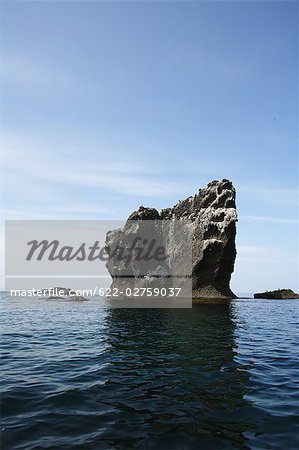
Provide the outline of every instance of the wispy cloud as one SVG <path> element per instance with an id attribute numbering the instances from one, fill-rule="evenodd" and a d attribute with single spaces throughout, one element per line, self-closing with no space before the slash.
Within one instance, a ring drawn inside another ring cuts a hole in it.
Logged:
<path id="1" fill-rule="evenodd" d="M 256 205 L 261 204 L 266 204 L 278 208 L 283 206 L 298 208 L 299 191 L 298 187 L 291 186 L 287 187 L 283 186 L 279 187 L 275 187 L 258 185 L 244 185 L 240 184 L 236 187 L 239 195 L 255 201 Z"/>
<path id="2" fill-rule="evenodd" d="M 293 225 L 299 224 L 299 220 L 297 219 L 293 219 L 277 217 L 254 216 L 248 215 L 248 216 L 244 215 L 245 216 L 239 216 L 239 220 L 248 220 L 253 221 L 270 222 L 276 223 L 291 224 L 295 224 Z"/>
<path id="3" fill-rule="evenodd" d="M 88 210 L 80 203 L 81 210 L 91 214 L 99 209 L 114 209 L 116 204 L 127 215 L 130 210 L 148 199 L 157 199 L 156 205 L 166 206 L 171 201 L 175 201 L 193 193 L 220 170 L 213 168 L 210 161 L 208 168 L 203 164 L 197 163 L 190 158 L 186 161 L 185 155 L 176 155 L 173 162 L 171 152 L 160 160 L 158 151 L 151 153 L 139 148 L 132 151 L 124 146 L 114 147 L 113 143 L 88 138 L 84 133 L 78 138 L 53 138 L 7 133 L 3 133 L 1 141 L 2 147 L 1 157 L 2 169 L 1 181 L 6 199 L 12 199 L 17 211 L 24 217 L 19 205 L 31 205 L 30 219 L 35 212 L 46 216 L 54 201 L 65 206 L 59 213 L 64 217 L 72 215 L 68 205 L 76 203 L 82 195 L 90 206 Z M 288 188 L 276 188 L 249 186 L 237 186 L 237 190 L 240 194 L 259 199 L 261 203 L 269 201 L 284 204 L 287 200 L 292 206 L 296 202 L 297 189 Z M 299 223 L 295 219 L 244 214 L 240 216 L 240 221 L 263 221 L 290 224 Z M 123 198 L 132 198 L 133 204 L 127 203 L 127 211 L 123 203 Z M 12 214 L 11 204 L 6 213 Z M 50 212 L 56 217 L 54 209 Z M 210 171 L 212 175 L 206 175 Z"/>
<path id="4" fill-rule="evenodd" d="M 3 52 L 2 56 L 1 73 L 1 80 L 3 84 L 6 84 L 26 88 L 30 87 L 34 89 L 46 88 L 71 89 L 76 86 L 76 82 L 72 74 L 63 68 L 52 64 L 50 65 L 43 60 L 23 54 L 19 54 L 12 52 Z"/>
<path id="5" fill-rule="evenodd" d="M 23 220 L 21 219 L 29 220 L 50 220 L 61 219 L 62 215 L 64 219 L 80 219 L 93 216 L 97 219 L 108 217 L 113 217 L 114 210 L 111 208 L 104 208 L 98 207 L 93 204 L 79 203 L 73 203 L 69 205 L 53 205 L 47 203 L 43 206 L 41 204 L 38 210 L 30 210 L 27 208 L 17 205 L 13 208 L 0 208 L 0 215 L 7 220 Z"/>
<path id="6" fill-rule="evenodd" d="M 269 248 L 260 246 L 247 246 L 242 245 L 238 247 L 238 254 L 243 255 L 262 254 L 264 254 L 268 252 L 269 250 Z"/>
<path id="7" fill-rule="evenodd" d="M 297 264 L 297 255 L 295 254 L 291 255 L 278 248 L 274 247 L 257 246 L 243 245 L 237 246 L 237 262 L 264 262 L 269 265 L 272 263 L 286 263 Z"/>
<path id="8" fill-rule="evenodd" d="M 150 157 L 145 156 L 136 161 L 136 155 L 127 156 L 127 152 L 117 150 L 99 143 L 98 151 L 94 149 L 90 150 L 87 142 L 51 141 L 24 136 L 7 134 L 2 136 L 2 150 L 1 155 L 2 169 L 1 182 L 6 202 L 11 199 L 13 203 L 6 209 L 2 211 L 5 217 L 16 218 L 49 218 L 82 217 L 83 212 L 88 216 L 98 214 L 98 219 L 105 215 L 111 217 L 119 217 L 128 215 L 123 199 L 134 198 L 133 207 L 137 207 L 146 198 L 166 199 L 172 195 L 178 199 L 180 193 L 188 190 L 188 183 L 181 181 L 172 181 L 166 166 L 160 165 L 160 171 L 156 173 Z M 88 199 L 87 204 L 82 201 L 82 197 Z M 23 203 L 25 208 L 19 207 Z"/>

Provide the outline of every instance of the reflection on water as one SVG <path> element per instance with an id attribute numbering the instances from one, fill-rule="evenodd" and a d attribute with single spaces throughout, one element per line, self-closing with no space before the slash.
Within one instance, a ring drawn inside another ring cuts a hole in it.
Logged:
<path id="1" fill-rule="evenodd" d="M 109 321 L 114 329 L 116 324 L 119 332 L 116 340 L 112 334 L 110 351 L 113 355 L 112 372 L 119 373 L 125 385 L 135 383 L 136 392 L 130 392 L 126 387 L 120 390 L 123 394 L 120 405 L 129 409 L 129 415 L 126 420 L 128 426 L 132 423 L 131 443 L 134 443 L 134 425 L 140 412 L 146 411 L 146 416 L 141 419 L 153 448 L 175 447 L 180 448 L 188 443 L 189 448 L 198 446 L 198 440 L 203 447 L 215 446 L 218 442 L 221 449 L 227 441 L 245 445 L 246 440 L 242 433 L 255 428 L 248 419 L 242 416 L 249 404 L 243 398 L 246 391 L 246 382 L 249 376 L 234 360 L 236 346 L 234 337 L 229 305 L 195 305 L 191 315 L 189 310 L 174 311 L 154 310 L 143 311 L 139 310 L 110 310 Z"/>
<path id="2" fill-rule="evenodd" d="M 298 303 L 285 301 L 277 321 L 277 302 L 271 306 L 263 301 L 236 300 L 222 305 L 194 305 L 192 309 L 98 309 L 94 300 L 88 307 L 77 304 L 60 305 L 56 308 L 7 308 L 3 308 L 2 346 L 5 369 L 3 376 L 3 421 L 2 425 L 4 449 L 106 449 L 126 448 L 179 449 L 274 448 L 296 448 L 295 419 L 299 412 L 296 369 L 297 356 L 294 338 L 298 321 L 296 313 Z"/>

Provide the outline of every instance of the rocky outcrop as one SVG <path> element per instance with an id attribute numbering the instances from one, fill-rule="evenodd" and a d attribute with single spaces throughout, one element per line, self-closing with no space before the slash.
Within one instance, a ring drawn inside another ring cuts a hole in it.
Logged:
<path id="1" fill-rule="evenodd" d="M 268 291 L 260 293 L 255 293 L 254 296 L 255 299 L 299 299 L 299 294 L 295 293 L 293 290 L 289 289 L 277 289 L 279 290 Z"/>
<path id="2" fill-rule="evenodd" d="M 106 243 L 108 249 L 112 250 L 118 245 L 125 245 L 128 236 L 135 232 L 131 221 L 140 220 L 162 220 L 167 221 L 175 219 L 182 220 L 189 219 L 192 229 L 192 298 L 232 298 L 236 297 L 230 289 L 230 279 L 233 271 L 236 254 L 235 242 L 237 217 L 235 199 L 235 189 L 229 180 L 224 179 L 220 181 L 215 180 L 209 183 L 206 188 L 200 189 L 196 195 L 181 201 L 172 208 L 163 209 L 160 213 L 155 208 L 146 208 L 142 206 L 130 215 L 124 228 L 112 231 L 107 234 Z M 106 264 L 113 279 L 112 287 L 120 287 L 120 282 L 119 276 L 124 273 L 124 267 L 110 257 Z M 165 245 L 173 251 L 180 250 L 172 247 L 184 247 L 184 239 L 170 240 L 166 239 Z M 167 271 L 167 267 L 160 264 L 159 267 L 150 267 L 151 274 L 158 271 Z M 133 285 L 138 270 L 131 265 L 130 274 Z"/>

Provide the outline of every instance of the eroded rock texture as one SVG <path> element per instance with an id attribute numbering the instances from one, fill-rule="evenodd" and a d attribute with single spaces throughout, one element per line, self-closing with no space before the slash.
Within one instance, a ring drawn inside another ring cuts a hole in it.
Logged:
<path id="1" fill-rule="evenodd" d="M 299 298 L 299 294 L 295 293 L 293 290 L 289 289 L 278 289 L 278 290 L 262 292 L 260 293 L 255 293 L 254 296 L 255 299 L 297 299 Z"/>
<path id="2" fill-rule="evenodd" d="M 206 188 L 200 189 L 196 195 L 180 202 L 171 208 L 164 209 L 159 213 L 156 209 L 141 207 L 130 215 L 129 220 L 153 220 L 190 219 L 192 228 L 192 298 L 230 298 L 235 297 L 230 288 L 230 282 L 236 256 L 236 249 L 235 242 L 237 217 L 235 199 L 235 189 L 229 180 L 224 179 L 220 181 L 215 180 L 209 183 Z M 121 243 L 125 244 L 126 238 L 132 231 L 132 225 L 127 223 L 123 230 L 116 230 L 107 234 L 106 244 L 110 249 Z M 117 269 L 114 259 L 110 259 L 107 264 L 108 269 L 113 278 L 113 286 L 118 288 Z M 184 246 L 184 238 L 175 241 L 170 240 L 164 244 L 167 246 Z M 157 270 L 167 270 L 162 264 L 162 267 L 151 268 L 153 273 Z M 132 265 L 131 275 L 133 279 L 136 271 Z M 118 272 L 121 273 L 122 267 Z"/>

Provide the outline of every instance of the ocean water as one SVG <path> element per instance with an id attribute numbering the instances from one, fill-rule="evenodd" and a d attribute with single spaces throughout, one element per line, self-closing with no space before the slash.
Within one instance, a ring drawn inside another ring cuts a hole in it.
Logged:
<path id="1" fill-rule="evenodd" d="M 298 332 L 299 300 L 265 300 L 239 299 L 220 305 L 194 305 L 192 309 L 99 309 L 96 298 L 89 302 L 56 302 L 3 298 L 1 302 L 1 333 L 2 363 L 1 379 L 2 401 L 2 449 L 24 450 L 57 449 L 162 449 L 299 449 Z"/>

